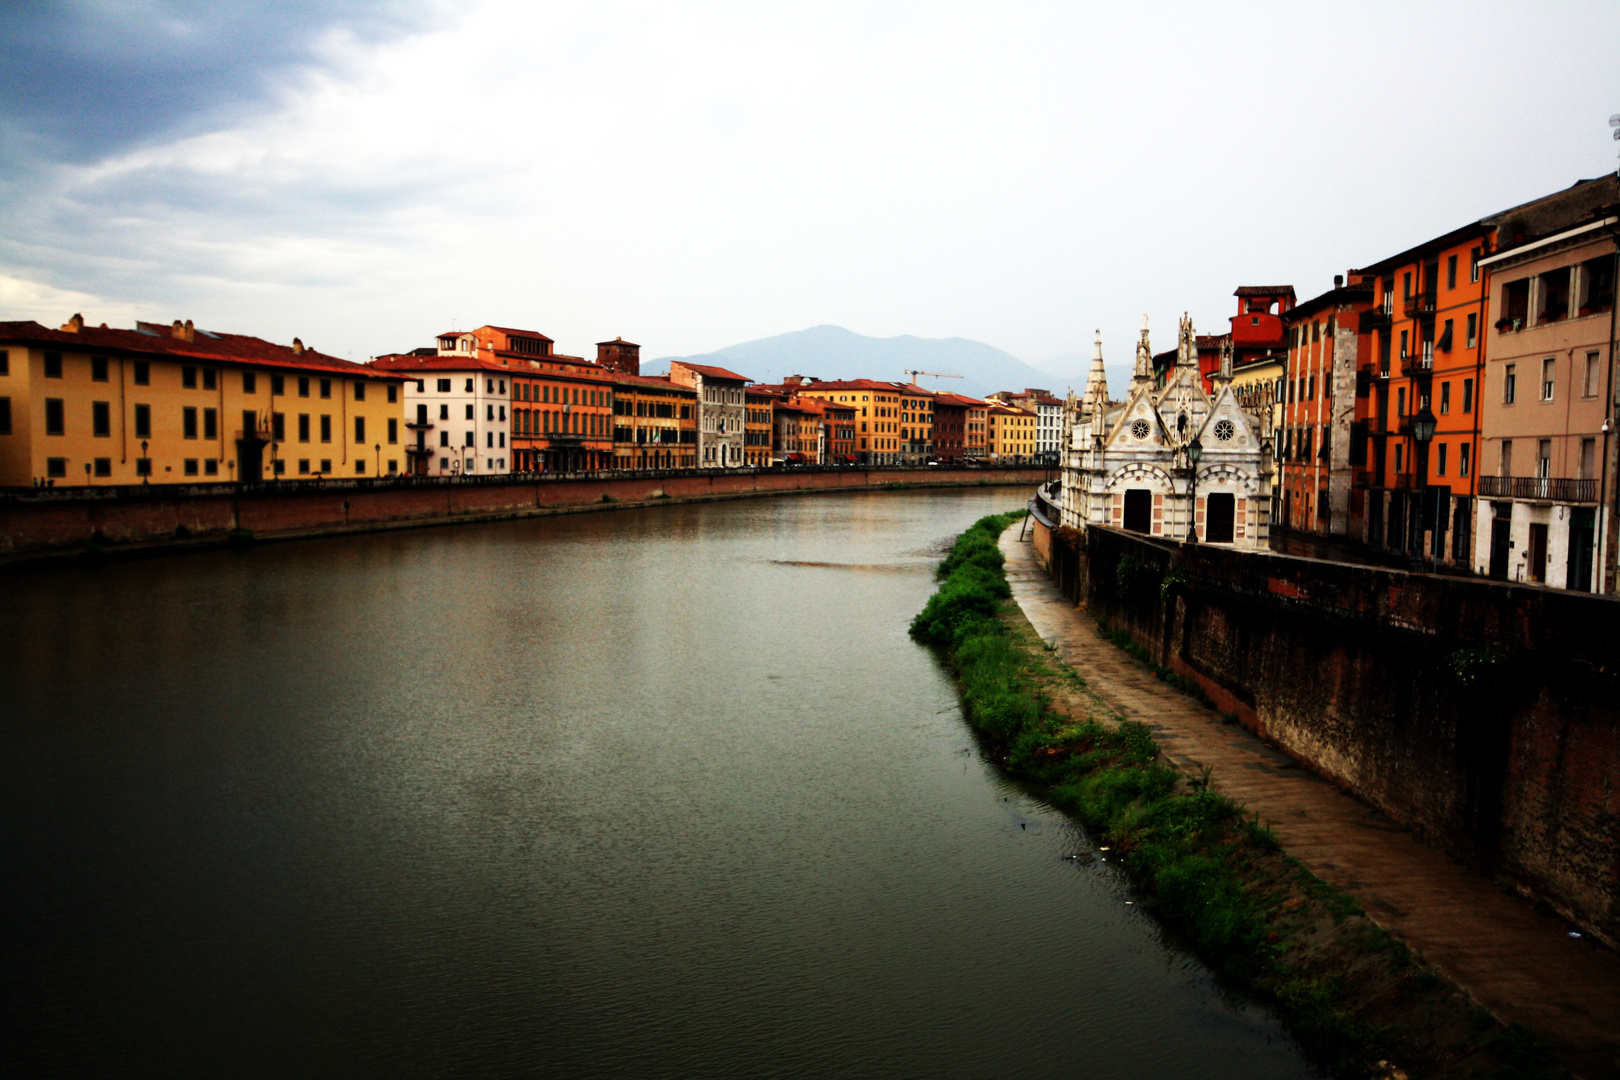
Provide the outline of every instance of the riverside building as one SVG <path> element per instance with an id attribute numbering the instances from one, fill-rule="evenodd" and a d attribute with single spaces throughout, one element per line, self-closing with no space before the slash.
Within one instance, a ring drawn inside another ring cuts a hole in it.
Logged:
<path id="1" fill-rule="evenodd" d="M 368 477 L 400 472 L 403 459 L 401 385 L 394 375 L 306 348 L 298 338 L 286 347 L 259 338 L 195 328 L 189 320 L 168 325 L 140 322 L 131 330 L 91 327 L 78 314 L 56 331 L 34 322 L 0 322 L 0 484 L 6 487 L 228 482 L 321 477 Z"/>

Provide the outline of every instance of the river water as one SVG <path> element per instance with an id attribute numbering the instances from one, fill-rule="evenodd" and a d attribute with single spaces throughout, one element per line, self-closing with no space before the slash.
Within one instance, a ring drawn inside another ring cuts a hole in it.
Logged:
<path id="1" fill-rule="evenodd" d="M 962 724 L 947 673 L 905 630 L 934 587 L 931 570 L 950 538 L 981 515 L 1016 505 L 1021 493 L 975 489 L 765 499 L 360 536 L 0 578 L 0 790 L 10 1075 L 869 1077 L 1273 1078 L 1312 1074 L 1267 1012 L 1221 992 L 1202 968 L 1166 941 L 1111 865 L 1063 860 L 1093 847 L 1079 829 L 1000 776 Z"/>

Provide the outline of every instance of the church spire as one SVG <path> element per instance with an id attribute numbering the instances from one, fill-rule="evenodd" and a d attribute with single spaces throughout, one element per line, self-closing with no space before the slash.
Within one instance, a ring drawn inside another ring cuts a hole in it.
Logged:
<path id="1" fill-rule="evenodd" d="M 1109 402 L 1106 373 L 1104 363 L 1100 330 L 1097 330 L 1094 346 L 1094 354 L 1086 388 L 1086 398 L 1088 407 L 1094 410 Z"/>
<path id="2" fill-rule="evenodd" d="M 1151 348 L 1149 343 L 1148 316 L 1144 313 L 1139 339 L 1136 350 L 1135 365 L 1133 376 L 1133 383 L 1151 383 L 1153 379 L 1152 357 Z"/>

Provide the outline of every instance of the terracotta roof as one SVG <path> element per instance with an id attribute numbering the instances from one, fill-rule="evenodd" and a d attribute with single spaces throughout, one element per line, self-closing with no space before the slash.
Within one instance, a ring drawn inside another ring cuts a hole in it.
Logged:
<path id="1" fill-rule="evenodd" d="M 935 405 L 944 404 L 962 407 L 986 407 L 987 403 L 981 400 L 953 393 L 941 393 L 935 395 Z"/>
<path id="2" fill-rule="evenodd" d="M 190 342 L 174 336 L 170 328 L 159 324 L 139 323 L 136 330 L 85 327 L 77 332 L 51 330 L 33 321 L 0 322 L 0 342 L 51 344 L 75 351 L 164 356 L 209 362 L 328 372 L 359 377 L 390 377 L 387 373 L 374 371 L 371 367 L 305 348 L 302 352 L 255 337 L 196 329 Z"/>
<path id="3" fill-rule="evenodd" d="M 1373 288 L 1367 284 L 1355 286 L 1344 286 L 1329 290 L 1298 305 L 1282 315 L 1284 322 L 1292 323 L 1302 320 L 1322 310 L 1342 304 L 1371 303 L 1373 299 Z"/>
<path id="4" fill-rule="evenodd" d="M 714 378 L 746 382 L 750 381 L 748 377 L 723 368 L 689 363 L 682 361 L 672 361 L 672 363 L 699 374 L 707 378 Z"/>
<path id="5" fill-rule="evenodd" d="M 688 394 L 695 394 L 694 388 L 672 382 L 667 376 L 646 376 L 622 374 L 610 371 L 605 373 L 605 379 L 616 385 L 636 385 L 669 390 L 673 390 Z"/>
<path id="6" fill-rule="evenodd" d="M 626 341 L 621 337 L 617 337 L 610 341 L 598 342 L 597 345 L 616 345 L 629 346 L 635 348 L 641 348 L 637 344 Z"/>
<path id="7" fill-rule="evenodd" d="M 436 371 L 468 371 L 477 370 L 498 371 L 505 375 L 516 374 L 536 374 L 472 356 L 453 355 L 445 356 L 423 356 L 412 354 L 385 354 L 375 358 L 370 365 L 378 370 L 402 373 Z"/>
<path id="8" fill-rule="evenodd" d="M 549 342 L 554 340 L 539 332 L 531 330 L 505 327 L 489 324 L 476 329 L 483 330 L 493 330 L 510 336 L 513 335 L 531 338 L 537 338 Z M 476 331 L 464 331 L 455 333 L 476 333 Z"/>
<path id="9" fill-rule="evenodd" d="M 808 382 L 799 387 L 801 392 L 815 392 L 861 390 L 878 391 L 889 393 L 899 393 L 906 392 L 902 384 L 866 379 L 855 379 L 853 380 L 836 380 Z"/>
<path id="10" fill-rule="evenodd" d="M 1242 286 L 1236 289 L 1233 295 L 1237 297 L 1264 296 L 1295 296 L 1295 291 L 1291 285 L 1283 285 L 1281 286 Z"/>
<path id="11" fill-rule="evenodd" d="M 989 413 L 999 414 L 1031 416 L 1037 415 L 1025 409 L 1019 407 L 1006 405 L 1001 403 L 989 403 L 988 408 Z"/>

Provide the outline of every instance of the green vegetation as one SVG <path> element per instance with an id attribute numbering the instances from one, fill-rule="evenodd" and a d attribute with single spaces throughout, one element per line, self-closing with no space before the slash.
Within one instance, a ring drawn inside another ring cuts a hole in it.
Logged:
<path id="1" fill-rule="evenodd" d="M 939 567 L 940 587 L 911 625 L 912 636 L 943 651 L 958 679 L 966 718 L 1009 772 L 1042 787 L 1046 799 L 1077 816 L 1123 865 L 1157 916 L 1223 978 L 1270 1001 L 1314 1059 L 1335 1076 L 1366 1076 L 1378 1059 L 1398 1060 L 1408 1076 L 1541 1076 L 1551 1058 L 1545 1047 L 1520 1031 L 1470 1027 L 1475 1010 L 1468 999 L 1368 918 L 1352 898 L 1328 885 L 1283 852 L 1276 833 L 1212 787 L 1212 770 L 1190 778 L 1163 759 L 1147 725 L 1116 717 L 1030 628 L 1010 599 L 998 537 L 1021 513 L 982 518 L 959 537 Z M 1104 636 L 1148 665 L 1164 682 L 1209 704 L 1201 688 L 1157 664 L 1122 630 L 1103 626 Z M 1162 585 L 1133 560 L 1120 560 L 1115 579 L 1123 594 Z"/>
<path id="2" fill-rule="evenodd" d="M 1215 709 L 1216 704 L 1196 681 L 1181 675 L 1158 663 L 1147 650 L 1138 645 L 1127 629 L 1112 627 L 1107 623 L 1099 620 L 1099 630 L 1103 637 L 1147 666 L 1156 678 L 1208 708 Z"/>

